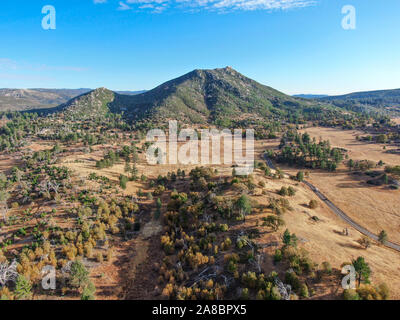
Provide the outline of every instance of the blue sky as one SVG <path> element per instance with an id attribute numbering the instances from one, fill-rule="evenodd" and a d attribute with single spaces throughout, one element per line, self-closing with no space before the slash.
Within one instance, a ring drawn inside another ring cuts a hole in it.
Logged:
<path id="1" fill-rule="evenodd" d="M 19 88 L 43 87 L 50 88 L 106 87 L 115 90 L 133 90 L 150 89 L 166 81 L 198 68 L 213 68 L 230 66 L 247 76 L 289 94 L 302 93 L 316 93 L 335 94 L 367 90 L 400 88 L 400 0 L 166 0 L 1 0 L 0 5 L 0 87 Z M 341 25 L 342 17 L 342 6 L 351 4 L 356 8 L 356 30 L 344 30 Z M 42 7 L 46 5 L 53 5 L 56 10 L 56 30 L 42 30 Z"/>

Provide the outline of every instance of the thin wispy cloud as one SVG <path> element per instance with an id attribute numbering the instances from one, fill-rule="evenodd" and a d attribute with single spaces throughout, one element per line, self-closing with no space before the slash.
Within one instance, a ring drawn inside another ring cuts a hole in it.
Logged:
<path id="1" fill-rule="evenodd" d="M 43 76 L 37 75 L 17 74 L 0 73 L 0 80 L 8 80 L 27 81 L 43 81 L 54 80 L 54 78 L 50 77 Z"/>
<path id="2" fill-rule="evenodd" d="M 116 9 L 122 11 L 131 10 L 132 8 L 128 5 L 122 1 L 119 2 L 119 7 Z"/>
<path id="3" fill-rule="evenodd" d="M 13 60 L 6 58 L 0 58 L 0 70 L 5 70 L 3 69 L 12 70 L 16 70 L 17 68 L 17 63 Z"/>
<path id="4" fill-rule="evenodd" d="M 44 64 L 33 64 L 25 62 L 21 62 L 17 61 L 7 58 L 0 58 L 0 70 L 17 71 L 63 71 L 80 72 L 88 70 L 85 68 L 70 66 L 52 66 Z"/>
<path id="5" fill-rule="evenodd" d="M 267 10 L 286 10 L 294 8 L 308 7 L 316 4 L 317 0 L 126 0 L 124 1 L 119 1 L 119 7 L 116 9 L 123 11 L 135 9 L 136 10 L 150 10 L 154 12 L 162 12 L 168 9 L 179 9 L 185 11 L 202 11 L 200 10 L 218 12 L 244 11 Z M 101 3 L 106 2 L 106 0 L 94 0 L 95 3 Z"/>

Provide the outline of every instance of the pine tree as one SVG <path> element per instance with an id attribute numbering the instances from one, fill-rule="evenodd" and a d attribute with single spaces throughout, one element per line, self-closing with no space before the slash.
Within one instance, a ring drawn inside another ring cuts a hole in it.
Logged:
<path id="1" fill-rule="evenodd" d="M 288 229 L 286 229 L 283 235 L 283 242 L 286 246 L 290 245 L 291 239 L 291 235 Z"/>
<path id="2" fill-rule="evenodd" d="M 124 172 L 126 173 L 130 173 L 131 172 L 131 168 L 129 163 L 127 160 L 125 163 Z"/>
<path id="3" fill-rule="evenodd" d="M 302 182 L 304 179 L 304 173 L 301 171 L 298 172 L 296 177 L 299 182 Z"/>
<path id="4" fill-rule="evenodd" d="M 378 241 L 382 244 L 385 244 L 388 238 L 388 236 L 385 230 L 383 230 L 379 233 L 378 237 Z"/>
<path id="5" fill-rule="evenodd" d="M 352 264 L 355 269 L 357 276 L 358 286 L 360 286 L 361 282 L 367 283 L 368 284 L 369 283 L 369 279 L 371 272 L 371 270 L 368 264 L 369 263 L 366 263 L 364 258 L 363 257 L 359 257 L 355 260 L 353 260 Z"/>
<path id="6" fill-rule="evenodd" d="M 26 300 L 30 298 L 31 298 L 32 294 L 31 290 L 32 288 L 30 281 L 25 277 L 23 275 L 19 275 L 16 281 L 16 285 L 15 289 L 14 294 L 18 300 Z"/>
<path id="7" fill-rule="evenodd" d="M 95 286 L 92 281 L 89 281 L 85 286 L 84 288 L 81 296 L 81 300 L 95 300 L 95 299 L 94 295 L 96 290 Z"/>
<path id="8" fill-rule="evenodd" d="M 245 195 L 243 195 L 237 200 L 236 205 L 239 210 L 240 215 L 243 215 L 244 221 L 245 223 L 245 218 L 247 214 L 251 213 L 252 208 L 251 205 L 250 199 Z"/>
<path id="9" fill-rule="evenodd" d="M 86 269 L 82 262 L 78 260 L 75 260 L 71 265 L 70 278 L 70 282 L 72 286 L 76 288 L 80 288 L 86 286 L 89 281 L 89 273 Z"/>

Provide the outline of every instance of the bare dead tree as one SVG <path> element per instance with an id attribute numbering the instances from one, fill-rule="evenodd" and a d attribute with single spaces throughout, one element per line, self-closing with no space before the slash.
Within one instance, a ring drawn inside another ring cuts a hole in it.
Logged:
<path id="1" fill-rule="evenodd" d="M 6 224 L 7 220 L 7 215 L 9 211 L 9 209 L 6 201 L 1 201 L 0 204 L 0 210 L 2 219 Z"/>
<path id="2" fill-rule="evenodd" d="M 66 281 L 69 277 L 70 272 L 73 261 L 68 261 L 61 269 L 61 271 L 62 275 L 61 280 L 63 284 L 64 286 L 66 282 Z"/>
<path id="3" fill-rule="evenodd" d="M 67 273 L 69 273 L 70 272 L 72 263 L 74 262 L 72 261 L 68 261 L 61 269 L 61 271 L 64 277 Z"/>
<path id="4" fill-rule="evenodd" d="M 57 163 L 58 157 L 54 155 L 50 160 L 50 164 L 53 164 Z"/>
<path id="5" fill-rule="evenodd" d="M 252 263 L 254 264 L 260 274 L 261 272 L 261 265 L 264 259 L 264 256 L 262 252 L 261 254 L 257 254 L 255 258 Z"/>
<path id="6" fill-rule="evenodd" d="M 50 193 L 51 188 L 50 183 L 50 182 L 46 180 L 42 180 L 40 184 L 39 185 L 39 189 L 42 194 L 49 195 Z"/>
<path id="7" fill-rule="evenodd" d="M 247 236 L 243 235 L 245 234 L 241 232 L 241 233 L 237 238 L 237 242 L 239 241 L 243 242 L 247 245 L 254 250 L 254 248 L 253 244 L 247 237 Z"/>
<path id="8" fill-rule="evenodd" d="M 61 185 L 61 184 L 57 183 L 59 182 L 53 181 L 44 180 L 40 183 L 39 188 L 40 192 L 46 196 L 46 197 L 50 198 L 50 192 L 53 191 L 54 191 L 56 195 L 58 195 L 58 191 Z"/>
<path id="9" fill-rule="evenodd" d="M 17 267 L 17 263 L 15 259 L 14 259 L 12 263 L 10 265 L 7 260 L 6 262 L 0 263 L 0 286 L 4 286 L 6 283 L 10 281 L 15 282 L 18 276 Z"/>
<path id="10" fill-rule="evenodd" d="M 290 300 L 291 290 L 291 286 L 289 285 L 285 285 L 277 276 L 275 279 L 275 285 L 276 285 L 281 296 L 283 300 Z"/>
<path id="11" fill-rule="evenodd" d="M 57 183 L 59 182 L 53 181 L 49 181 L 48 183 L 50 190 L 54 191 L 58 196 L 58 191 L 61 185 L 62 184 Z"/>
<path id="12" fill-rule="evenodd" d="M 31 189 L 31 185 L 29 182 L 25 181 L 20 181 L 19 185 L 20 191 L 21 189 L 22 198 L 22 202 L 25 203 L 29 203 L 31 200 L 30 194 L 29 190 Z"/>
<path id="13" fill-rule="evenodd" d="M 221 275 L 224 280 L 225 286 L 227 287 L 231 286 L 230 285 L 234 280 L 234 278 L 232 277 L 226 277 L 225 275 Z"/>

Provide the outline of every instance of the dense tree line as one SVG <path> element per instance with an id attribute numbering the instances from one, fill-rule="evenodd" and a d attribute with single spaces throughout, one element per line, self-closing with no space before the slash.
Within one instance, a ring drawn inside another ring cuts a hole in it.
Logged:
<path id="1" fill-rule="evenodd" d="M 270 154 L 279 162 L 301 167 L 322 169 L 326 170 L 335 171 L 339 163 L 343 162 L 345 151 L 337 148 L 332 148 L 329 141 L 321 141 L 317 142 L 315 138 L 311 139 L 307 133 L 299 134 L 294 131 L 288 131 L 282 138 L 279 147 L 281 151 L 277 154 Z"/>

